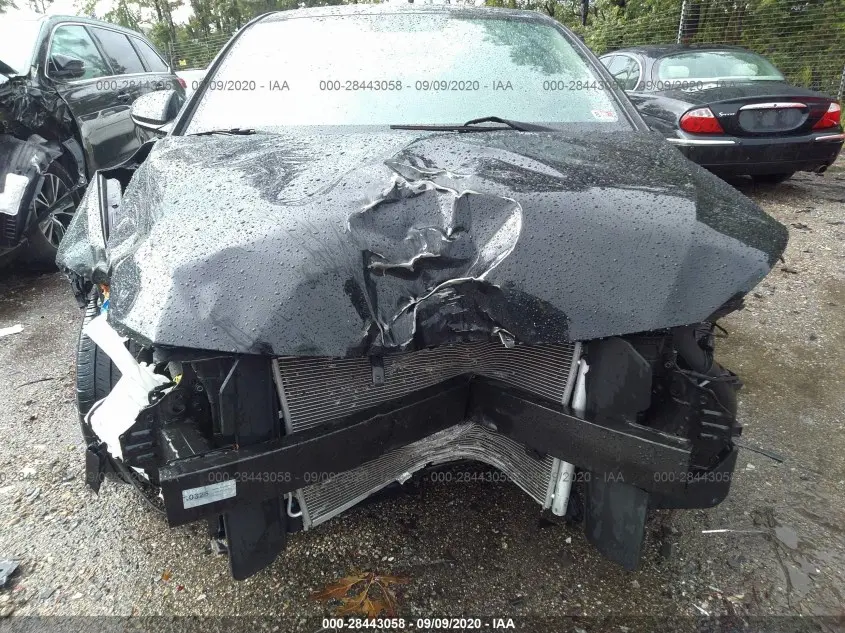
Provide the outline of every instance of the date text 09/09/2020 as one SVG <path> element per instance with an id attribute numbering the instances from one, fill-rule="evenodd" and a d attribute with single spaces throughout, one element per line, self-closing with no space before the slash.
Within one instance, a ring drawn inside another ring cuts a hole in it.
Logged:
<path id="1" fill-rule="evenodd" d="M 322 623 L 323 630 L 371 630 L 380 631 L 412 629 L 425 631 L 434 630 L 454 630 L 515 629 L 516 625 L 512 618 L 484 618 L 462 617 L 457 618 L 443 617 L 427 617 L 414 619 L 396 618 L 376 618 L 372 619 L 358 618 L 323 618 Z"/>

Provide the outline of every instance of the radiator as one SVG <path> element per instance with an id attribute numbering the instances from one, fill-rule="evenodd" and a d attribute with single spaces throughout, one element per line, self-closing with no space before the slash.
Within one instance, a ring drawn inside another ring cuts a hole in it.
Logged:
<path id="1" fill-rule="evenodd" d="M 404 481 L 415 472 L 427 466 L 465 459 L 482 462 L 495 467 L 544 507 L 548 507 L 555 459 L 548 456 L 541 458 L 528 454 L 524 447 L 511 439 L 472 422 L 445 429 L 419 441 L 389 452 L 379 458 L 350 471 L 338 474 L 332 478 L 301 489 L 296 495 L 303 513 L 303 528 L 309 529 L 341 513 L 394 481 Z"/>
<path id="2" fill-rule="evenodd" d="M 494 378 L 557 403 L 565 403 L 571 390 L 576 344 L 530 345 L 516 345 L 509 348 L 497 342 L 481 342 L 443 346 L 419 351 L 383 356 L 384 384 L 374 385 L 372 364 L 369 358 L 281 357 L 277 359 L 277 380 L 280 384 L 283 412 L 288 433 L 301 431 L 327 424 L 334 420 L 440 383 L 457 376 L 471 374 Z"/>
<path id="3" fill-rule="evenodd" d="M 383 381 L 374 380 L 373 364 L 369 358 L 283 357 L 276 359 L 274 370 L 288 434 L 326 425 L 344 417 L 465 374 L 494 378 L 557 403 L 568 403 L 575 381 L 574 377 L 580 350 L 579 344 L 525 345 L 506 346 L 496 341 L 442 346 L 425 350 L 387 355 L 382 359 L 384 371 Z M 303 514 L 303 528 L 308 529 L 341 513 L 394 481 L 404 481 L 415 472 L 430 465 L 465 459 L 482 462 L 496 467 L 545 508 L 550 507 L 560 462 L 548 456 L 542 458 L 529 453 L 517 442 L 475 423 L 467 422 L 434 434 L 410 445 L 393 450 L 366 464 L 298 490 L 295 494 Z"/>

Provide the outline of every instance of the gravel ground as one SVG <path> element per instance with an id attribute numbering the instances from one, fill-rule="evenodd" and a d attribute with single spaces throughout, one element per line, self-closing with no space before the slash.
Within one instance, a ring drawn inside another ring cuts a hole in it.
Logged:
<path id="1" fill-rule="evenodd" d="M 533 502 L 511 483 L 437 483 L 429 478 L 414 482 L 406 492 L 359 507 L 311 532 L 292 535 L 287 551 L 268 569 L 244 582 L 230 580 L 226 557 L 212 553 L 203 524 L 170 529 L 128 487 L 106 481 L 98 497 L 83 485 L 83 447 L 74 409 L 74 350 L 81 314 L 60 274 L 38 275 L 6 271 L 0 281 L 0 328 L 21 322 L 24 332 L 0 339 L 0 557 L 21 560 L 20 569 L 0 598 L 0 629 L 37 630 L 62 620 L 16 616 L 120 615 L 85 624 L 92 631 L 117 623 L 125 631 L 153 621 L 155 630 L 165 630 L 161 620 L 145 620 L 143 616 L 252 616 L 223 626 L 230 632 L 246 621 L 254 628 L 315 631 L 329 610 L 307 598 L 310 592 L 356 569 L 408 575 L 410 582 L 399 593 L 403 617 L 473 615 L 514 618 L 518 628 L 564 630 L 560 615 L 576 616 L 575 630 L 635 630 L 640 617 L 681 618 L 673 628 L 695 627 L 692 617 L 705 614 L 751 618 L 751 630 L 794 630 L 800 624 L 841 631 L 845 615 L 845 502 L 842 495 L 845 468 L 845 166 L 822 177 L 803 173 L 780 186 L 761 188 L 737 181 L 737 186 L 790 228 L 791 240 L 784 259 L 748 299 L 746 309 L 723 320 L 730 337 L 720 342 L 720 361 L 743 377 L 740 406 L 746 444 L 783 455 L 783 463 L 743 450 L 730 497 L 714 510 L 657 513 L 651 519 L 641 570 L 627 573 L 598 555 L 577 528 L 541 520 Z M 168 631 L 209 630 L 219 620 L 174 619 Z M 625 617 L 627 624 L 600 625 L 591 616 Z M 738 530 L 703 535 L 705 529 Z"/>

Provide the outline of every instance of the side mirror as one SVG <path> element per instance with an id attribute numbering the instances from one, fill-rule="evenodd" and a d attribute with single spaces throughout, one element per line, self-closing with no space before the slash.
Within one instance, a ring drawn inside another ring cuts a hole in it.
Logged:
<path id="1" fill-rule="evenodd" d="M 50 59 L 51 70 L 50 74 L 53 78 L 71 80 L 83 77 L 85 73 L 85 64 L 83 60 L 63 55 L 52 55 Z"/>
<path id="2" fill-rule="evenodd" d="M 132 105 L 130 113 L 131 118 L 136 125 L 143 129 L 156 132 L 174 120 L 184 102 L 184 95 L 180 94 L 176 90 L 169 89 L 151 92 L 143 95 L 136 99 Z"/>

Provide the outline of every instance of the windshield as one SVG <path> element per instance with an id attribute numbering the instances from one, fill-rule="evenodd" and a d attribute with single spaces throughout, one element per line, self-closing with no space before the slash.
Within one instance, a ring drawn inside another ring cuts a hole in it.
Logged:
<path id="1" fill-rule="evenodd" d="M 658 66 L 658 79 L 667 80 L 686 79 L 704 81 L 713 81 L 726 80 L 730 81 L 771 80 L 783 81 L 784 77 L 777 68 L 763 57 L 747 51 L 697 51 L 668 56 L 661 59 Z"/>
<path id="2" fill-rule="evenodd" d="M 17 20 L 6 17 L 0 20 L 0 61 L 9 66 L 20 74 L 26 74 L 30 66 L 35 46 L 42 24 L 41 20 Z"/>
<path id="3" fill-rule="evenodd" d="M 386 13 L 286 19 L 271 18 L 251 26 L 238 39 L 208 83 L 186 133 L 237 127 L 271 130 L 281 126 L 309 126 L 417 124 L 460 124 L 477 117 L 492 116 L 541 124 L 583 123 L 629 129 L 608 87 L 594 75 L 588 63 L 555 27 L 537 20 L 444 14 Z"/>

